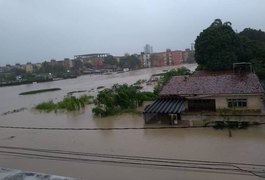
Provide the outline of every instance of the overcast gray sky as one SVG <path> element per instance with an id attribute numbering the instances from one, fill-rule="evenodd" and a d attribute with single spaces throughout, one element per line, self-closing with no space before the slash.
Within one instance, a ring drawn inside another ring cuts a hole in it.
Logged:
<path id="1" fill-rule="evenodd" d="M 41 62 L 45 60 L 49 60 L 53 58 L 59 60 L 67 57 L 71 58 L 75 55 L 89 53 L 106 52 L 116 55 L 122 55 L 125 53 L 140 53 L 147 42 L 152 45 L 155 52 L 164 51 L 167 47 L 173 50 L 189 48 L 201 31 L 209 26 L 216 18 L 220 18 L 224 21 L 231 21 L 234 29 L 240 31 L 247 27 L 258 29 L 265 30 L 265 0 L 0 0 L 0 65 L 31 62 Z"/>

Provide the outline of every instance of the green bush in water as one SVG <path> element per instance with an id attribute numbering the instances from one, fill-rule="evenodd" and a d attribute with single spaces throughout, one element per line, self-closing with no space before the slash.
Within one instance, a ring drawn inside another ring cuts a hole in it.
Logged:
<path id="1" fill-rule="evenodd" d="M 41 110 L 48 112 L 52 111 L 53 110 L 57 109 L 57 104 L 56 104 L 52 101 L 47 101 L 49 102 L 44 102 L 39 104 L 35 107 L 36 109 Z"/>
<path id="2" fill-rule="evenodd" d="M 81 108 L 85 107 L 86 104 L 91 104 L 93 100 L 93 97 L 91 96 L 83 95 L 78 98 L 77 98 L 74 96 L 65 96 L 63 100 L 57 103 L 55 103 L 52 101 L 45 102 L 38 104 L 35 108 L 39 110 L 49 112 L 53 110 L 58 110 L 58 109 L 70 111 L 80 110 Z"/>

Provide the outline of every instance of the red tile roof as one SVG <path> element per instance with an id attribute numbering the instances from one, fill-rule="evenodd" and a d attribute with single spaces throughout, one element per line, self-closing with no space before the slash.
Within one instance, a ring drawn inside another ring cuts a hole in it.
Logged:
<path id="1" fill-rule="evenodd" d="M 196 72 L 190 76 L 176 76 L 171 79 L 163 88 L 159 96 L 178 95 L 182 96 L 199 95 L 206 95 L 229 94 L 259 94 L 264 93 L 264 89 L 260 83 L 258 77 L 253 73 L 246 74 L 242 75 L 238 74 L 235 74 L 231 72 L 219 73 L 200 72 Z"/>

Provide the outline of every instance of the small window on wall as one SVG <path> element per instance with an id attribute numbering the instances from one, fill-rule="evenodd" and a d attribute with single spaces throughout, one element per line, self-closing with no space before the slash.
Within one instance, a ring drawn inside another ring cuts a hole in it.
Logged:
<path id="1" fill-rule="evenodd" d="M 227 99 L 227 103 L 229 108 L 234 108 L 232 107 L 236 108 L 247 107 L 247 99 Z"/>

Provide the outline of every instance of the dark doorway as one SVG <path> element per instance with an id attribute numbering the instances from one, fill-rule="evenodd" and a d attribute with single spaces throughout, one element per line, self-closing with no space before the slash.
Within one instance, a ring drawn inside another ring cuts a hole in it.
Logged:
<path id="1" fill-rule="evenodd" d="M 216 110 L 215 99 L 191 99 L 193 100 L 188 100 L 188 107 L 189 111 L 214 111 Z"/>

